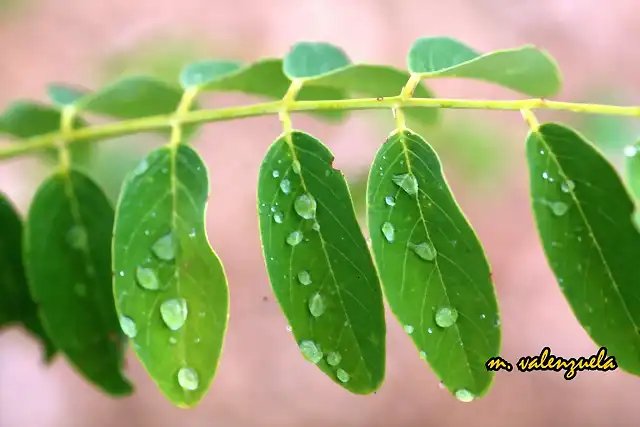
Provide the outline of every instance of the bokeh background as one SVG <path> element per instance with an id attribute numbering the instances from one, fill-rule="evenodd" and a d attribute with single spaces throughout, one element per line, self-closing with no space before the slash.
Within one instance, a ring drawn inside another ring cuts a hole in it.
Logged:
<path id="1" fill-rule="evenodd" d="M 562 373 L 499 373 L 488 396 L 469 404 L 461 403 L 438 387 L 438 381 L 419 357 L 410 340 L 389 314 L 387 378 L 378 394 L 363 397 L 348 394 L 302 358 L 270 291 L 260 250 L 255 203 L 257 172 L 263 155 L 281 130 L 276 116 L 206 125 L 195 143 L 210 168 L 212 194 L 208 217 L 209 237 L 226 266 L 231 290 L 231 319 L 221 365 L 210 392 L 196 409 L 186 411 L 170 406 L 130 353 L 127 371 L 138 389 L 133 397 L 114 401 L 83 381 L 60 356 L 49 368 L 42 365 L 39 346 L 19 329 L 0 330 L 0 427 L 109 427 L 380 426 L 607 426 L 622 427 L 638 425 L 640 380 L 622 372 L 582 372 L 572 381 L 563 380 Z M 354 61 L 404 65 L 406 53 L 414 38 L 448 34 L 484 52 L 533 42 L 555 55 L 565 75 L 565 86 L 558 99 L 640 105 L 639 53 L 634 42 L 640 34 L 640 4 L 635 0 L 395 0 L 233 0 L 0 0 L 0 107 L 18 98 L 45 100 L 45 85 L 50 82 L 70 82 L 94 88 L 125 74 L 145 72 L 174 81 L 181 66 L 196 59 L 225 58 L 249 61 L 266 56 L 281 56 L 291 44 L 301 40 L 329 41 L 344 47 Z M 575 320 L 547 266 L 534 229 L 527 196 L 528 180 L 524 156 L 525 125 L 517 112 L 455 111 L 445 111 L 439 127 L 419 129 L 441 154 L 449 180 L 460 202 L 484 243 L 492 265 L 502 313 L 504 358 L 514 361 L 521 355 L 537 354 L 544 345 L 566 357 L 593 354 L 597 349 Z M 331 126 L 305 116 L 295 117 L 295 124 L 325 141 L 336 154 L 336 166 L 345 172 L 362 212 L 367 168 L 392 125 L 390 112 L 357 112 L 343 125 Z M 115 199 L 124 173 L 145 153 L 163 142 L 157 137 L 141 135 L 101 143 L 81 162 Z M 541 112 L 539 120 L 564 120 L 589 136 L 619 166 L 624 145 L 635 141 L 640 127 L 631 120 Z M 51 164 L 36 157 L 0 162 L 0 187 L 25 212 L 40 180 L 50 171 Z M 517 94 L 482 83 L 439 80 L 431 84 L 440 96 L 451 97 L 516 98 Z M 255 101 L 245 95 L 203 96 L 205 107 Z"/>

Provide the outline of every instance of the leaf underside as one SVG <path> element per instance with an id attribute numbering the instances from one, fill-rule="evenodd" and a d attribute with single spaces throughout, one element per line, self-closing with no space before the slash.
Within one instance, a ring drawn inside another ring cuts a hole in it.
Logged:
<path id="1" fill-rule="evenodd" d="M 464 388 L 476 396 L 485 395 L 491 384 L 494 373 L 486 371 L 485 364 L 487 358 L 498 356 L 501 336 L 498 308 L 489 266 L 478 238 L 461 211 L 449 189 L 436 154 L 420 136 L 409 130 L 398 131 L 391 134 L 376 156 L 370 172 L 367 192 L 368 204 L 368 223 L 374 256 L 386 298 L 393 313 L 402 324 L 420 352 L 420 357 L 427 361 L 446 387 L 453 392 Z M 439 327 L 434 317 L 439 309 L 456 309 L 459 317 L 452 326 Z M 407 185 L 414 176 L 417 188 Z M 406 191 L 395 182 L 400 182 L 411 191 Z"/>
<path id="2" fill-rule="evenodd" d="M 196 152 L 187 146 L 181 145 L 176 148 L 162 147 L 149 154 L 126 179 L 118 202 L 113 247 L 114 288 L 119 316 L 129 318 L 135 326 L 136 333 L 132 338 L 136 354 L 161 390 L 175 405 L 182 407 L 194 407 L 204 396 L 213 380 L 221 354 L 229 315 L 229 298 L 226 278 L 221 262 L 209 245 L 205 227 L 205 215 L 209 185 L 206 167 Z M 186 305 L 186 320 L 177 330 L 170 330 L 161 313 L 161 307 L 166 301 L 183 299 Z M 183 389 L 178 382 L 178 372 L 183 368 L 193 369 L 198 377 L 195 390 Z M 171 247 L 169 252 L 156 252 L 154 245 L 163 241 Z M 140 280 L 138 268 L 146 269 L 146 279 Z M 158 290 L 143 287 L 145 283 L 157 284 Z"/>
<path id="3" fill-rule="evenodd" d="M 110 247 L 113 219 L 113 209 L 99 187 L 90 179 L 79 172 L 73 170 L 68 173 L 58 172 L 49 177 L 38 189 L 30 207 L 26 224 L 25 249 L 26 270 L 33 297 L 40 306 L 43 323 L 52 340 L 78 370 L 90 381 L 108 393 L 114 395 L 129 395 L 133 388 L 121 372 L 124 356 L 124 348 L 115 311 L 111 283 L 111 258 Z"/>
<path id="4" fill-rule="evenodd" d="M 610 355 L 615 356 L 620 367 L 630 373 L 640 375 L 640 265 L 636 256 L 640 250 L 640 235 L 632 221 L 634 206 L 622 181 L 613 167 L 596 148 L 573 130 L 560 124 L 548 123 L 528 135 L 527 143 L 527 157 L 530 173 L 530 184 L 533 212 L 546 257 L 563 293 L 579 322 L 598 345 L 606 346 Z"/>
<path id="5" fill-rule="evenodd" d="M 382 294 L 372 259 L 357 221 L 348 188 L 342 173 L 332 168 L 333 155 L 321 142 L 304 132 L 294 131 L 290 136 L 284 135 L 275 141 L 267 153 L 260 170 L 258 186 L 259 217 L 263 251 L 272 288 L 291 327 L 296 342 L 304 347 L 303 341 L 312 341 L 323 355 L 317 366 L 334 381 L 353 393 L 367 394 L 375 391 L 383 381 L 385 369 L 385 325 Z M 309 217 L 309 210 L 299 210 L 305 218 L 296 210 L 296 201 L 311 195 L 317 208 L 314 216 Z M 292 245 L 286 240 L 293 239 L 292 232 L 301 232 L 299 243 Z M 301 166 L 297 174 L 295 161 Z M 348 378 L 341 374 L 340 370 L 347 374 Z M 335 363 L 337 353 L 340 361 Z"/>

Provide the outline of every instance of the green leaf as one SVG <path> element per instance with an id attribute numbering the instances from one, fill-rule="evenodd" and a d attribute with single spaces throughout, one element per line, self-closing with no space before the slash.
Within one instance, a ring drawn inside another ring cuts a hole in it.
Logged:
<path id="1" fill-rule="evenodd" d="M 116 396 L 129 395 L 133 388 L 121 372 L 124 358 L 123 340 L 120 335 L 111 283 L 111 255 L 110 248 L 114 211 L 98 186 L 91 180 L 77 171 L 64 172 L 60 171 L 48 178 L 37 191 L 30 207 L 26 224 L 25 239 L 25 262 L 32 295 L 39 305 L 43 322 L 53 342 L 86 378 L 106 392 Z"/>
<path id="2" fill-rule="evenodd" d="M 182 407 L 193 407 L 202 399 L 213 381 L 221 354 L 228 320 L 229 306 L 228 288 L 223 266 L 208 242 L 205 225 L 205 213 L 209 188 L 207 170 L 197 153 L 187 146 L 163 147 L 152 152 L 127 176 L 118 202 L 113 246 L 115 279 L 114 284 L 118 311 L 123 329 L 132 340 L 137 355 L 161 390 L 175 405 Z M 180 383 L 179 378 L 190 376 L 184 373 L 195 373 L 197 379 Z"/>
<path id="3" fill-rule="evenodd" d="M 548 97 L 557 93 L 561 87 L 561 75 L 553 58 L 546 52 L 529 45 L 513 49 L 500 50 L 484 54 L 479 53 L 456 40 L 446 37 L 433 37 L 431 38 L 421 38 L 415 41 L 410 50 L 407 61 L 409 72 L 419 74 L 423 78 L 450 77 L 468 78 L 481 80 L 500 85 L 531 96 L 540 97 Z"/>
<path id="4" fill-rule="evenodd" d="M 399 95 L 410 76 L 408 72 L 387 66 L 364 64 L 354 64 L 314 78 L 305 79 L 303 87 L 330 87 L 342 90 L 346 93 L 372 97 L 389 97 Z M 412 108 L 405 108 L 405 114 L 409 123 L 420 124 L 431 124 L 437 120 L 439 112 L 437 108 Z M 414 96 L 420 98 L 430 98 L 434 95 L 426 86 L 420 84 L 415 88 Z"/>
<path id="5" fill-rule="evenodd" d="M 494 374 L 485 369 L 487 358 L 498 356 L 501 337 L 498 308 L 489 266 L 478 238 L 457 204 L 446 182 L 438 156 L 422 137 L 409 130 L 393 132 L 377 153 L 369 175 L 368 196 L 368 223 L 373 251 L 387 301 L 396 318 L 401 322 L 420 352 L 447 388 L 453 392 L 460 393 L 465 390 L 475 396 L 482 396 L 489 390 Z"/>
<path id="6" fill-rule="evenodd" d="M 316 77 L 346 66 L 350 65 L 351 61 L 342 49 L 329 43 L 319 42 L 300 42 L 292 46 L 290 50 L 285 56 L 283 60 L 283 72 L 290 80 Z"/>
<path id="7" fill-rule="evenodd" d="M 49 361 L 55 356 L 56 349 L 43 328 L 38 315 L 38 307 L 31 296 L 24 270 L 22 244 L 23 227 L 19 216 L 13 205 L 9 201 L 4 194 L 0 193 L 0 327 L 14 323 L 20 323 L 37 338 L 40 340 L 45 350 L 45 359 Z"/>
<path id="8" fill-rule="evenodd" d="M 60 107 L 64 107 L 74 105 L 90 93 L 85 89 L 79 88 L 64 84 L 51 84 L 47 86 L 47 93 L 52 102 Z"/>
<path id="9" fill-rule="evenodd" d="M 559 124 L 547 123 L 530 133 L 527 140 L 527 157 L 530 173 L 530 184 L 533 212 L 546 257 L 573 312 L 580 323 L 598 345 L 607 347 L 608 353 L 614 356 L 619 366 L 628 372 L 640 375 L 640 264 L 636 261 L 640 246 L 640 235 L 632 223 L 633 203 L 616 171 L 594 146 L 573 130 Z"/>
<path id="10" fill-rule="evenodd" d="M 272 287 L 279 303 L 292 329 L 293 334 L 305 358 L 313 362 L 334 381 L 353 393 L 368 394 L 378 389 L 384 379 L 386 330 L 381 290 L 373 262 L 357 220 L 347 185 L 342 173 L 332 168 L 333 155 L 321 142 L 306 133 L 294 131 L 289 138 L 283 135 L 271 146 L 260 168 L 258 188 L 259 218 L 263 251 Z"/>
<path id="11" fill-rule="evenodd" d="M 228 61 L 208 60 L 190 64 L 183 68 L 180 75 L 180 81 L 183 88 L 206 86 L 226 76 L 236 71 L 241 68 L 241 64 L 237 62 Z"/>

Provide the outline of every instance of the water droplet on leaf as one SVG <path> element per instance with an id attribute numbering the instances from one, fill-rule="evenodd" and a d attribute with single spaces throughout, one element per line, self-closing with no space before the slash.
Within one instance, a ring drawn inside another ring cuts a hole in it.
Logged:
<path id="1" fill-rule="evenodd" d="M 423 351 L 420 351 L 419 355 L 420 357 L 420 359 L 425 360 L 427 359 L 427 353 Z"/>
<path id="2" fill-rule="evenodd" d="M 312 226 L 312 229 L 315 231 L 319 231 L 320 229 L 320 224 L 318 222 L 314 222 Z"/>
<path id="3" fill-rule="evenodd" d="M 298 215 L 305 219 L 310 219 L 315 217 L 317 205 L 314 197 L 309 194 L 303 194 L 296 199 L 294 203 L 294 209 Z"/>
<path id="4" fill-rule="evenodd" d="M 456 309 L 448 307 L 443 307 L 438 309 L 435 315 L 435 321 L 438 326 L 445 328 L 452 326 L 456 322 L 458 318 L 458 313 Z"/>
<path id="5" fill-rule="evenodd" d="M 181 387 L 185 390 L 193 391 L 197 389 L 199 385 L 199 379 L 197 374 L 194 369 L 188 368 L 181 368 L 178 373 L 178 382 Z"/>
<path id="6" fill-rule="evenodd" d="M 291 192 L 291 182 L 287 179 L 283 179 L 280 183 L 280 189 L 281 189 L 283 193 L 288 194 Z"/>
<path id="7" fill-rule="evenodd" d="M 120 316 L 119 320 L 120 326 L 123 332 L 127 337 L 131 338 L 135 338 L 137 334 L 137 327 L 135 323 L 131 318 L 124 316 Z"/>
<path id="8" fill-rule="evenodd" d="M 395 175 L 392 177 L 392 181 L 401 188 L 409 195 L 416 195 L 418 191 L 418 183 L 416 179 L 413 175 L 409 174 L 403 174 L 399 175 Z"/>
<path id="9" fill-rule="evenodd" d="M 298 278 L 299 282 L 303 285 L 310 285 L 312 282 L 309 272 L 305 270 L 298 273 Z"/>
<path id="10" fill-rule="evenodd" d="M 348 382 L 350 378 L 350 376 L 346 371 L 342 369 L 338 369 L 336 372 L 336 377 L 337 375 L 338 380 L 344 383 Z"/>
<path id="11" fill-rule="evenodd" d="M 475 397 L 472 393 L 465 389 L 460 389 L 455 392 L 455 396 L 459 401 L 467 403 L 473 401 Z"/>
<path id="12" fill-rule="evenodd" d="M 289 245 L 294 246 L 298 245 L 302 240 L 304 234 L 300 231 L 293 231 L 286 239 L 286 241 Z"/>
<path id="13" fill-rule="evenodd" d="M 272 175 L 274 178 L 278 178 L 280 176 L 280 172 L 277 170 L 273 170 Z"/>
<path id="14" fill-rule="evenodd" d="M 327 356 L 327 363 L 331 366 L 336 366 L 340 363 L 342 358 L 340 354 L 337 352 L 330 352 Z"/>
<path id="15" fill-rule="evenodd" d="M 184 324 L 187 318 L 188 312 L 187 303 L 185 299 L 181 298 L 174 299 L 170 299 L 163 302 L 160 307 L 161 316 L 168 328 L 174 331 L 180 329 Z"/>
<path id="16" fill-rule="evenodd" d="M 389 243 L 393 242 L 395 238 L 395 230 L 393 226 L 390 222 L 386 222 L 382 225 L 381 230 L 384 236 Z"/>
<path id="17" fill-rule="evenodd" d="M 292 163 L 292 168 L 293 172 L 299 175 L 301 172 L 301 165 L 299 161 L 298 160 L 294 160 Z"/>
<path id="18" fill-rule="evenodd" d="M 152 250 L 157 257 L 162 260 L 166 261 L 170 261 L 174 259 L 175 255 L 175 249 L 173 235 L 172 233 L 168 233 L 168 234 L 162 237 L 155 242 L 152 247 Z"/>
<path id="19" fill-rule="evenodd" d="M 430 242 L 424 242 L 416 245 L 411 243 L 410 246 L 417 255 L 421 258 L 428 261 L 433 261 L 438 253 L 435 248 Z"/>
<path id="20" fill-rule="evenodd" d="M 177 339 L 175 337 L 171 336 L 169 339 L 169 343 L 173 345 L 175 345 L 177 343 Z"/>
<path id="21" fill-rule="evenodd" d="M 283 221 L 283 214 L 279 212 L 275 212 L 273 215 L 273 219 L 276 223 L 281 224 Z"/>
<path id="22" fill-rule="evenodd" d="M 147 171 L 149 166 L 147 160 L 148 159 L 142 159 L 144 160 L 140 161 L 133 171 L 134 176 L 139 176 L 143 174 Z"/>
<path id="23" fill-rule="evenodd" d="M 637 150 L 638 151 L 636 147 L 632 145 L 628 146 L 627 145 L 624 149 L 624 155 L 627 157 L 633 157 L 637 154 Z"/>
<path id="24" fill-rule="evenodd" d="M 136 270 L 136 278 L 139 285 L 143 288 L 147 290 L 159 290 L 159 281 L 156 274 L 151 268 L 147 268 L 139 266 Z"/>
<path id="25" fill-rule="evenodd" d="M 309 301 L 309 308 L 310 312 L 314 317 L 318 317 L 322 315 L 325 311 L 326 307 L 325 306 L 323 297 L 318 293 L 314 293 L 311 297 Z"/>
<path id="26" fill-rule="evenodd" d="M 558 216 L 562 216 L 563 215 L 568 211 L 569 207 L 566 203 L 562 202 L 552 202 L 548 204 L 554 215 Z"/>
<path id="27" fill-rule="evenodd" d="M 68 231 L 66 238 L 68 243 L 72 248 L 76 250 L 80 250 L 86 248 L 88 244 L 88 237 L 86 232 L 84 228 L 80 226 L 74 226 Z"/>
<path id="28" fill-rule="evenodd" d="M 392 196 L 386 196 L 385 199 L 385 203 L 389 206 L 395 206 L 395 198 Z"/>
<path id="29" fill-rule="evenodd" d="M 561 189 L 564 193 L 568 193 L 574 190 L 575 188 L 575 184 L 574 182 L 570 180 L 567 180 L 561 183 Z"/>
<path id="30" fill-rule="evenodd" d="M 309 340 L 305 340 L 300 342 L 299 347 L 302 353 L 304 358 L 314 364 L 318 363 L 323 359 L 323 354 L 314 342 Z"/>

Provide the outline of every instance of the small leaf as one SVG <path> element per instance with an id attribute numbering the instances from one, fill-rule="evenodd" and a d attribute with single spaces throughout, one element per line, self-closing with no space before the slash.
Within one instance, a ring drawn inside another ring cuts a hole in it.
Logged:
<path id="1" fill-rule="evenodd" d="M 306 133 L 294 131 L 289 142 L 287 136 L 281 136 L 270 148 L 261 166 L 258 187 L 259 216 L 262 244 L 268 272 L 273 290 L 304 356 L 336 382 L 353 393 L 362 394 L 371 393 L 381 386 L 385 371 L 385 337 L 386 331 L 381 290 L 372 259 L 357 221 L 347 184 L 341 172 L 332 169 L 333 155 L 321 142 Z M 338 353 L 342 361 L 334 367 L 326 358 L 333 353 Z"/>
<path id="2" fill-rule="evenodd" d="M 322 42 L 300 42 L 292 46 L 290 50 L 285 56 L 283 60 L 283 72 L 290 80 L 316 77 L 350 65 L 351 61 L 343 50 L 331 44 Z"/>
<path id="3" fill-rule="evenodd" d="M 491 384 L 494 373 L 486 371 L 485 364 L 488 358 L 498 356 L 500 341 L 499 312 L 488 263 L 480 242 L 456 202 L 446 182 L 438 156 L 420 136 L 409 130 L 397 131 L 391 134 L 376 156 L 369 175 L 368 194 L 368 224 L 373 252 L 389 306 L 426 360 L 447 388 L 454 393 L 463 389 L 477 396 L 485 395 Z"/>
<path id="4" fill-rule="evenodd" d="M 30 332 L 40 340 L 45 350 L 45 359 L 48 361 L 52 359 L 56 351 L 55 347 L 44 330 L 38 316 L 38 305 L 32 300 L 24 270 L 22 246 L 23 225 L 16 210 L 6 197 L 0 192 L 0 327 L 14 323 L 20 323 Z"/>
<path id="5" fill-rule="evenodd" d="M 240 69 L 242 65 L 238 62 L 210 60 L 211 61 L 203 61 L 187 65 L 181 72 L 180 77 L 180 81 L 183 88 L 206 86 Z"/>
<path id="6" fill-rule="evenodd" d="M 410 76 L 408 72 L 387 66 L 364 64 L 352 64 L 315 78 L 305 79 L 303 87 L 330 87 L 342 90 L 347 93 L 375 97 L 389 97 L 399 95 Z M 422 124 L 431 124 L 437 120 L 439 109 L 435 108 L 405 108 L 405 114 L 409 123 Z M 431 98 L 434 94 L 425 86 L 421 84 L 415 88 L 414 96 L 418 98 Z"/>
<path id="7" fill-rule="evenodd" d="M 64 84 L 51 84 L 47 86 L 47 93 L 52 102 L 61 107 L 72 106 L 90 93 L 85 89 L 79 88 Z"/>
<path id="8" fill-rule="evenodd" d="M 451 77 L 468 78 L 482 80 L 500 85 L 531 96 L 540 97 L 548 97 L 557 93 L 561 86 L 561 75 L 553 58 L 546 52 L 529 45 L 513 49 L 500 50 L 485 54 L 481 54 L 456 40 L 446 37 L 434 37 L 430 38 L 421 38 L 415 41 L 410 50 L 407 61 L 410 73 L 420 74 L 424 78 Z"/>
<path id="9" fill-rule="evenodd" d="M 178 407 L 191 407 L 197 405 L 209 388 L 214 377 L 221 354 L 228 321 L 229 299 L 226 277 L 221 262 L 208 243 L 205 224 L 205 214 L 209 185 L 206 167 L 196 152 L 183 144 L 176 148 L 163 147 L 152 152 L 126 177 L 117 207 L 117 217 L 114 233 L 114 287 L 119 315 L 123 322 L 123 329 L 132 340 L 137 355 L 162 392 Z"/>
<path id="10" fill-rule="evenodd" d="M 640 235 L 632 222 L 633 203 L 616 171 L 594 146 L 573 130 L 560 124 L 547 123 L 530 133 L 527 140 L 527 157 L 530 173 L 530 184 L 533 212 L 546 257 L 576 318 L 597 344 L 606 347 L 609 354 L 615 356 L 618 365 L 627 372 L 640 375 L 640 278 L 640 264 L 636 261 L 640 246 Z"/>
<path id="11" fill-rule="evenodd" d="M 33 297 L 39 304 L 43 321 L 52 340 L 78 370 L 90 381 L 108 393 L 117 396 L 129 395 L 133 388 L 121 372 L 124 358 L 124 350 L 115 309 L 111 281 L 111 255 L 110 246 L 113 221 L 113 209 L 99 187 L 86 176 L 76 171 L 67 173 L 57 172 L 47 179 L 38 189 L 30 207 L 25 232 L 25 259 L 27 276 Z"/>

